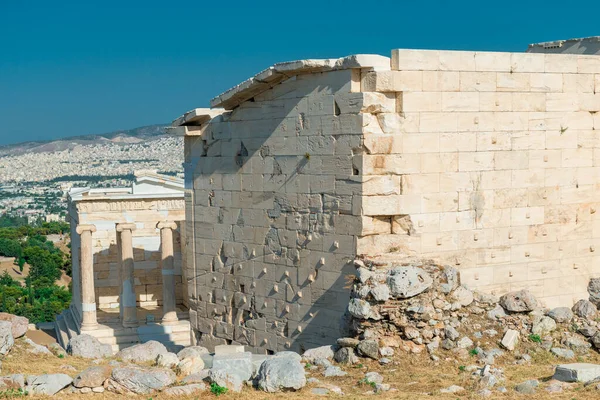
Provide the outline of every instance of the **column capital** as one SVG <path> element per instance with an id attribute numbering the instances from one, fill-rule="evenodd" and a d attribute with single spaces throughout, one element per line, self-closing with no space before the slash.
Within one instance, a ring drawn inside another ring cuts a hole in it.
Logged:
<path id="1" fill-rule="evenodd" d="M 136 224 L 134 223 L 117 223 L 116 226 L 116 230 L 117 232 L 121 232 L 127 230 L 132 231 L 136 230 Z"/>
<path id="2" fill-rule="evenodd" d="M 157 224 L 157 228 L 159 229 L 163 229 L 167 228 L 171 229 L 175 229 L 177 228 L 177 224 L 173 221 L 162 221 Z"/>
<path id="3" fill-rule="evenodd" d="M 76 231 L 78 234 L 82 234 L 85 231 L 89 231 L 93 233 L 96 232 L 96 226 L 92 224 L 81 224 L 76 227 Z"/>

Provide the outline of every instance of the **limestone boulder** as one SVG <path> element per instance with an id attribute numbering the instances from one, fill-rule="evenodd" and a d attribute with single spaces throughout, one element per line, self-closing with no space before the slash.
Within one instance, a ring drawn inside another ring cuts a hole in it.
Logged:
<path id="1" fill-rule="evenodd" d="M 258 374 L 258 387 L 264 391 L 269 392 L 276 392 L 294 390 L 298 390 L 306 385 L 306 380 L 304 368 L 299 361 L 289 357 L 274 357 L 263 362 Z"/>
<path id="2" fill-rule="evenodd" d="M 570 364 L 562 364 L 557 366 L 553 378 L 559 381 L 568 382 L 588 382 L 600 376 L 600 365 L 585 363 L 574 363 Z"/>
<path id="3" fill-rule="evenodd" d="M 519 332 L 515 330 L 509 329 L 508 329 L 504 335 L 501 341 L 501 345 L 506 349 L 511 351 L 514 350 L 516 345 L 517 345 L 519 338 Z"/>
<path id="4" fill-rule="evenodd" d="M 377 360 L 379 357 L 379 345 L 377 340 L 362 340 L 357 346 L 357 351 L 359 355 Z"/>
<path id="5" fill-rule="evenodd" d="M 421 268 L 413 266 L 405 266 L 395 268 L 389 272 L 386 282 L 390 289 L 390 295 L 395 298 L 403 299 L 413 297 L 427 290 L 432 285 L 433 280 L 429 274 Z"/>
<path id="6" fill-rule="evenodd" d="M 30 347 L 26 350 L 30 353 L 37 354 L 53 355 L 53 354 L 47 347 L 40 345 L 39 345 L 28 338 L 25 338 L 24 342 Z"/>
<path id="7" fill-rule="evenodd" d="M 593 320 L 596 316 L 598 311 L 596 306 L 591 302 L 587 300 L 582 299 L 573 305 L 572 309 L 573 313 L 579 317 L 588 319 Z"/>
<path id="8" fill-rule="evenodd" d="M 547 315 L 555 321 L 555 322 L 560 323 L 566 323 L 570 322 L 573 318 L 574 314 L 573 314 L 572 310 L 567 307 L 558 307 L 549 311 Z"/>
<path id="9" fill-rule="evenodd" d="M 112 356 L 112 347 L 108 344 L 103 344 L 96 338 L 87 334 L 81 334 L 71 339 L 67 346 L 67 353 L 73 356 L 92 359 L 95 359 Z"/>
<path id="10" fill-rule="evenodd" d="M 0 355 L 6 355 L 12 348 L 14 344 L 14 339 L 12 333 L 12 324 L 7 321 L 0 321 Z"/>
<path id="11" fill-rule="evenodd" d="M 14 339 L 19 338 L 25 335 L 28 329 L 29 324 L 29 320 L 24 317 L 2 312 L 0 312 L 0 321 L 6 321 L 10 322 L 12 327 L 11 330 Z"/>
<path id="12" fill-rule="evenodd" d="M 528 312 L 532 311 L 538 307 L 538 303 L 535 297 L 527 290 L 525 289 L 523 290 L 511 292 L 501 296 L 499 303 L 504 309 L 510 312 Z"/>
<path id="13" fill-rule="evenodd" d="M 147 342 L 135 345 L 124 349 L 117 353 L 115 357 L 127 362 L 148 362 L 155 361 L 159 355 L 168 353 L 168 351 L 162 343 L 152 340 Z"/>
<path id="14" fill-rule="evenodd" d="M 244 353 L 218 354 L 214 356 L 211 372 L 223 371 L 227 372 L 227 374 L 235 377 L 235 380 L 231 383 L 236 383 L 234 386 L 237 387 L 237 382 L 242 382 L 250 380 L 252 378 L 254 367 L 252 360 L 252 355 L 249 351 Z M 220 373 L 215 376 L 222 376 Z"/>
<path id="15" fill-rule="evenodd" d="M 48 349 L 56 356 L 62 358 L 66 357 L 68 355 L 67 354 L 66 350 L 62 348 L 60 344 L 56 343 L 52 343 L 48 345 Z"/>
<path id="16" fill-rule="evenodd" d="M 532 333 L 541 336 L 550 333 L 556 329 L 556 322 L 551 317 L 544 316 L 537 321 L 533 323 L 532 329 Z"/>
<path id="17" fill-rule="evenodd" d="M 86 369 L 77 375 L 73 381 L 73 386 L 80 388 L 88 387 L 89 388 L 93 388 L 102 386 L 107 379 L 111 377 L 111 368 L 107 366 L 93 366 Z"/>
<path id="18" fill-rule="evenodd" d="M 201 358 L 203 354 L 208 354 L 210 353 L 207 348 L 200 346 L 190 346 L 183 349 L 177 353 L 177 357 L 181 360 L 182 360 L 189 357 L 196 357 Z"/>
<path id="19" fill-rule="evenodd" d="M 203 392 L 207 390 L 206 384 L 202 383 L 194 383 L 196 384 L 191 384 L 179 386 L 170 387 L 161 392 L 168 396 L 172 396 L 183 397 L 189 396 Z"/>
<path id="20" fill-rule="evenodd" d="M 464 307 L 469 306 L 474 300 L 473 292 L 464 286 L 460 286 L 454 290 L 450 295 L 450 299 Z"/>
<path id="21" fill-rule="evenodd" d="M 160 367 L 170 368 L 174 368 L 179 363 L 179 359 L 177 355 L 169 352 L 165 354 L 159 354 L 156 359 L 156 365 Z"/>
<path id="22" fill-rule="evenodd" d="M 7 376 L 0 377 L 0 391 L 4 391 L 14 389 L 21 389 L 25 388 L 25 379 L 24 375 L 20 374 L 15 374 Z"/>
<path id="23" fill-rule="evenodd" d="M 182 376 L 186 376 L 199 373 L 203 371 L 205 367 L 205 364 L 202 358 L 190 356 L 183 359 L 177 363 L 176 367 L 176 371 L 178 375 Z"/>
<path id="24" fill-rule="evenodd" d="M 440 278 L 442 282 L 439 287 L 444 294 L 448 294 L 457 288 L 460 284 L 460 277 L 457 269 L 453 267 L 449 266 L 445 266 L 442 274 Z"/>
<path id="25" fill-rule="evenodd" d="M 353 348 L 349 347 L 341 347 L 335 354 L 334 358 L 336 362 L 344 364 L 354 364 L 359 362 L 358 358 L 355 354 Z"/>
<path id="26" fill-rule="evenodd" d="M 600 278 L 594 278 L 589 281 L 587 291 L 588 289 L 589 297 L 589 301 L 595 304 L 597 307 L 600 306 Z"/>
<path id="27" fill-rule="evenodd" d="M 234 392 L 241 392 L 244 381 L 238 376 L 234 374 L 230 373 L 224 369 L 211 369 L 209 372 L 209 380 L 214 383 L 218 385 Z"/>
<path id="28" fill-rule="evenodd" d="M 209 375 L 209 369 L 205 369 L 198 373 L 189 375 L 182 379 L 182 383 L 187 384 L 203 383 L 208 377 Z"/>
<path id="29" fill-rule="evenodd" d="M 382 319 L 380 315 L 376 310 L 372 308 L 369 302 L 365 300 L 357 298 L 354 298 L 350 300 L 348 307 L 348 312 L 354 317 L 360 319 L 370 319 L 377 320 Z"/>
<path id="30" fill-rule="evenodd" d="M 383 284 L 378 284 L 370 290 L 371 295 L 372 295 L 374 300 L 382 302 L 388 300 L 390 296 L 390 290 L 388 286 Z"/>
<path id="31" fill-rule="evenodd" d="M 69 376 L 65 374 L 47 374 L 36 376 L 32 375 L 27 377 L 27 391 L 31 394 L 42 395 L 46 395 L 50 396 L 54 395 L 68 386 L 73 382 L 73 379 Z"/>
<path id="32" fill-rule="evenodd" d="M 169 369 L 157 368 L 150 368 L 146 369 L 135 367 L 117 367 L 112 372 L 111 377 L 117 384 L 119 388 L 123 388 L 132 393 L 146 395 L 163 389 L 173 384 L 176 380 L 175 373 Z"/>
<path id="33" fill-rule="evenodd" d="M 313 363 L 318 359 L 328 359 L 330 360 L 334 357 L 336 349 L 334 346 L 323 346 L 307 350 L 303 353 L 302 358 L 308 362 Z"/>

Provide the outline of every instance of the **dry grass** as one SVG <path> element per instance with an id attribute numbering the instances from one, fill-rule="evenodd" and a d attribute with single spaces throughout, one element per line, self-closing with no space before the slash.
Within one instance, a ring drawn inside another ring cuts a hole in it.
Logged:
<path id="1" fill-rule="evenodd" d="M 364 377 L 366 372 L 375 371 L 383 374 L 385 381 L 398 391 L 376 394 L 375 398 L 383 399 L 480 399 L 475 381 L 470 378 L 471 373 L 461 371 L 460 366 L 477 364 L 474 356 L 470 356 L 457 361 L 452 353 L 441 353 L 443 359 L 437 363 L 430 360 L 426 354 L 414 355 L 400 353 L 393 357 L 393 364 L 381 367 L 377 362 L 363 359 L 360 365 L 343 367 L 348 373 L 346 377 L 324 378 L 319 370 L 309 372 L 309 376 L 317 378 L 322 382 L 341 387 L 345 394 L 344 399 L 359 399 L 373 396 L 366 393 L 372 388 L 357 383 Z M 573 400 L 598 399 L 600 395 L 593 385 L 585 389 L 582 384 L 575 384 L 560 394 L 548 394 L 544 388 L 560 360 L 540 348 L 538 344 L 527 342 L 522 344 L 520 350 L 529 350 L 535 361 L 530 365 L 514 365 L 514 356 L 508 355 L 498 358 L 498 366 L 504 369 L 505 385 L 509 392 L 505 394 L 495 392 L 487 399 L 501 399 L 524 398 L 535 400 L 548 399 Z M 2 376 L 17 373 L 26 374 L 65 373 L 73 377 L 90 365 L 90 361 L 71 357 L 62 359 L 52 356 L 41 356 L 28 353 L 21 342 L 2 362 Z M 224 400 L 233 399 L 264 400 L 281 399 L 314 399 L 326 397 L 340 397 L 334 394 L 323 396 L 312 395 L 310 388 L 320 386 L 310 385 L 298 392 L 282 394 L 269 394 L 248 388 L 241 393 L 228 393 L 217 397 Z M 514 386 L 528 379 L 538 379 L 542 384 L 535 395 L 521 396 L 514 392 Z M 83 395 L 60 393 L 56 398 L 79 398 L 108 399 L 123 398 L 123 396 L 110 393 Z M 458 384 L 466 389 L 465 392 L 454 394 L 440 394 L 439 389 Z M 581 361 L 600 364 L 600 355 L 593 351 Z M 182 399 L 210 398 L 216 397 L 210 393 L 204 393 Z M 169 397 L 159 394 L 136 397 L 147 399 L 165 399 Z M 75 368 L 75 372 L 63 369 L 64 364 Z M 28 396 L 32 398 L 44 398 L 41 396 Z"/>

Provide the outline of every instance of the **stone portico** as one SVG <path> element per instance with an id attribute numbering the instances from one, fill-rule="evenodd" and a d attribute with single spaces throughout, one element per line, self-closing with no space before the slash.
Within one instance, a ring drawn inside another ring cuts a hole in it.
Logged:
<path id="1" fill-rule="evenodd" d="M 191 343 L 186 290 L 183 273 L 185 240 L 184 226 L 181 222 L 184 218 L 183 180 L 144 170 L 136 174 L 136 181 L 131 188 L 115 188 L 105 189 L 75 188 L 69 194 L 69 218 L 71 225 L 73 278 L 72 299 L 70 308 L 57 317 L 56 328 L 59 342 L 65 347 L 72 337 L 84 332 L 98 338 L 101 342 L 111 344 L 115 351 L 136 343 L 157 339 L 169 347 L 185 346 Z"/>

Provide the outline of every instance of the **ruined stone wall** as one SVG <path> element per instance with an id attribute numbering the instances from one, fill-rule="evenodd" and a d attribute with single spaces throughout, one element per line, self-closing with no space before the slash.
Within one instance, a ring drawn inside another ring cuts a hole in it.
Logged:
<path id="1" fill-rule="evenodd" d="M 191 307 L 190 318 L 194 328 L 201 334 L 200 343 L 210 348 L 216 344 L 237 343 L 247 345 L 260 352 L 308 348 L 331 343 L 340 336 L 340 319 L 346 308 L 349 297 L 346 276 L 355 273 L 350 262 L 355 256 L 356 236 L 361 232 L 359 178 L 352 162 L 353 153 L 360 151 L 362 128 L 360 107 L 350 110 L 347 105 L 362 102 L 362 93 L 351 93 L 353 70 L 342 70 L 295 76 L 198 128 L 197 136 L 187 136 L 185 140 L 186 211 L 186 230 L 194 233 L 194 241 L 189 248 L 190 258 L 195 255 L 194 265 L 189 264 Z"/>
<path id="2" fill-rule="evenodd" d="M 361 88 L 365 95 L 380 93 L 393 96 L 395 100 L 382 103 L 385 107 L 363 115 L 365 155 L 354 158 L 364 181 L 362 205 L 363 231 L 357 242 L 357 254 L 403 253 L 431 259 L 459 268 L 463 283 L 497 295 L 526 287 L 549 306 L 568 305 L 587 296 L 586 288 L 590 278 L 600 276 L 598 252 L 600 245 L 599 195 L 600 171 L 600 92 L 600 56 L 514 53 L 395 50 L 392 54 L 391 70 L 362 73 Z"/>
<path id="3" fill-rule="evenodd" d="M 136 229 L 132 235 L 134 262 L 135 289 L 138 306 L 162 306 L 162 276 L 160 266 L 160 233 L 156 226 L 159 221 L 169 220 L 180 221 L 184 219 L 184 203 L 183 199 L 119 201 L 100 199 L 96 201 L 81 201 L 76 204 L 76 214 L 71 216 L 74 249 L 73 254 L 73 279 L 78 282 L 74 286 L 74 299 L 80 299 L 79 238 L 73 227 L 78 224 L 94 224 L 98 230 L 92 234 L 94 261 L 94 282 L 97 307 L 103 309 L 118 308 L 121 285 L 119 257 L 117 242 L 116 223 L 131 222 L 136 224 Z M 174 232 L 174 260 L 177 304 L 188 303 L 182 276 L 182 251 L 181 238 L 178 230 Z"/>

